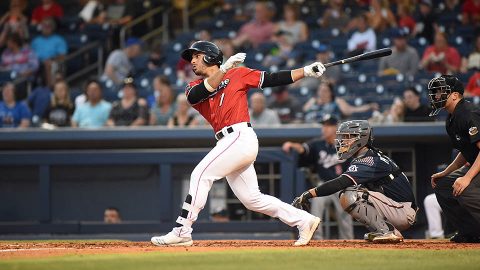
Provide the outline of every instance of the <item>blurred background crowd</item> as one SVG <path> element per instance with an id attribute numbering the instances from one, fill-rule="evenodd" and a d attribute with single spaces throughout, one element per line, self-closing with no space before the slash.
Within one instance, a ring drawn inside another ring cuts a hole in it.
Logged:
<path id="1" fill-rule="evenodd" d="M 313 61 L 328 62 L 384 47 L 392 47 L 394 54 L 377 61 L 368 61 L 329 68 L 321 80 L 305 80 L 287 87 L 250 91 L 250 114 L 254 125 L 279 125 L 293 123 L 317 123 L 327 114 L 343 119 L 355 118 L 369 119 L 374 123 L 389 123 L 419 121 L 431 121 L 425 91 L 427 82 L 437 74 L 456 74 L 466 86 L 466 96 L 478 104 L 480 93 L 480 0 L 409 0 L 231 1 L 105 0 L 36 0 L 0 1 L 1 16 L 0 21 L 0 78 L 2 92 L 0 106 L 0 128 L 41 127 L 45 128 L 68 127 L 96 128 L 106 126 L 142 126 L 149 125 L 175 127 L 206 125 L 205 120 L 191 109 L 183 94 L 186 83 L 196 78 L 189 64 L 179 57 L 180 52 L 196 40 L 211 40 L 219 45 L 226 59 L 237 52 L 247 52 L 246 67 L 269 71 L 298 68 Z"/>

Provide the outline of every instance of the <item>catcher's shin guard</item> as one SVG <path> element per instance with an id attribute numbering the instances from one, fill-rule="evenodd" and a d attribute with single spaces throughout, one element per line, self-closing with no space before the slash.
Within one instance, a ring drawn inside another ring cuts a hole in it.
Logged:
<path id="1" fill-rule="evenodd" d="M 341 193 L 340 198 L 340 202 L 344 210 L 352 216 L 356 220 L 366 225 L 368 229 L 372 232 L 384 233 L 391 232 L 395 230 L 394 226 L 388 222 L 381 216 L 376 208 L 372 204 L 368 202 L 368 198 L 369 194 L 367 189 L 351 188 L 347 188 Z"/>

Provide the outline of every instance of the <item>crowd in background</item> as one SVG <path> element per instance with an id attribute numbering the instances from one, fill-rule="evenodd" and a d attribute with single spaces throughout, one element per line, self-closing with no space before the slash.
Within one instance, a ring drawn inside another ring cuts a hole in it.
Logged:
<path id="1" fill-rule="evenodd" d="M 378 77 L 401 74 L 407 77 L 414 77 L 420 72 L 451 74 L 469 74 L 465 96 L 480 96 L 480 37 L 476 31 L 480 23 L 480 0 L 452 0 L 442 1 L 420 0 L 339 0 L 319 1 L 323 9 L 322 15 L 314 19 L 302 17 L 305 1 L 226 1 L 220 1 L 213 17 L 240 22 L 234 36 L 228 38 L 212 36 L 212 29 L 195 29 L 195 39 L 215 41 L 223 51 L 225 59 L 239 51 L 245 51 L 259 63 L 263 70 L 296 68 L 314 60 L 328 62 L 335 58 L 351 56 L 377 49 L 378 39 L 388 34 L 393 52 L 392 56 L 381 59 L 375 72 Z M 155 125 L 173 127 L 205 125 L 205 120 L 191 109 L 181 89 L 188 81 L 196 79 L 189 64 L 179 58 L 179 52 L 175 56 L 178 60 L 173 66 L 165 59 L 173 56 L 160 45 L 147 47 L 140 39 L 133 36 L 126 40 L 123 47 L 109 51 L 102 77 L 86 79 L 79 84 L 83 93 L 74 96 L 66 79 L 62 61 L 69 52 L 68 41 L 56 30 L 64 15 L 62 1 L 42 0 L 35 6 L 24 0 L 11 0 L 6 12 L 0 19 L 0 40 L 1 56 L 0 71 L 13 72 L 36 85 L 24 101 L 14 97 L 21 90 L 13 82 L 2 85 L 2 100 L 0 104 L 0 127 L 74 127 L 133 126 Z M 366 112 L 372 122 L 381 123 L 428 121 L 429 108 L 423 101 L 422 94 L 414 87 L 406 87 L 398 97 L 393 97 L 387 109 L 376 102 L 355 104 L 338 94 L 337 87 L 342 81 L 343 70 L 337 66 L 328 69 L 321 80 L 305 80 L 292 86 L 273 89 L 271 95 L 257 90 L 250 97 L 250 112 L 253 125 L 278 125 L 292 123 L 317 123 L 326 113 L 344 119 Z M 139 3 L 145 7 L 145 1 L 85 1 L 80 1 L 76 13 L 82 24 L 98 24 L 125 25 L 139 15 Z M 308 57 L 303 56 L 302 45 L 312 40 L 312 35 L 322 29 L 335 31 L 348 37 L 343 55 L 336 54 L 334 45 L 320 43 L 313 47 L 315 54 Z M 456 25 L 472 27 L 471 49 L 462 54 L 449 39 L 450 27 L 438 24 L 438 19 L 453 16 Z M 143 72 L 157 72 L 149 78 L 151 87 L 147 93 L 139 93 L 138 70 L 135 66 L 136 59 L 146 55 L 148 59 L 143 66 Z M 106 81 L 118 88 L 115 100 L 104 99 Z M 312 94 L 304 101 L 291 92 L 306 87 Z M 421 52 L 409 43 L 413 40 L 425 40 L 425 49 Z M 164 74 L 167 69 L 173 70 L 174 79 Z M 180 47 L 187 47 L 192 40 L 188 40 Z M 30 29 L 40 30 L 34 36 Z M 255 52 L 266 52 L 258 56 Z"/>

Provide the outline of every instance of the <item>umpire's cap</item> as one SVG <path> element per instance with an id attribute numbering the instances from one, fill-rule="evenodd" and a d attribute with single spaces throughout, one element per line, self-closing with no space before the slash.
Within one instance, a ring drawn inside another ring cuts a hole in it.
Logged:
<path id="1" fill-rule="evenodd" d="M 204 59 L 205 63 L 212 65 L 221 65 L 223 61 L 223 54 L 219 47 L 213 43 L 208 41 L 198 41 L 194 43 L 189 48 L 185 50 L 181 53 L 181 57 L 187 61 L 191 63 L 193 52 L 200 52 L 205 54 Z"/>

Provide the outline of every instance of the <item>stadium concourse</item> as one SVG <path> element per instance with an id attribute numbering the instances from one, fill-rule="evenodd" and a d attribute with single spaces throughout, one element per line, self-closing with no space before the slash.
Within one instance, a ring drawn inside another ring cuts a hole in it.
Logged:
<path id="1" fill-rule="evenodd" d="M 392 57 L 330 67 L 320 79 L 310 79 L 282 88 L 253 89 L 248 94 L 259 93 L 260 97 L 250 104 L 250 117 L 266 147 L 260 150 L 258 168 L 262 191 L 289 201 L 308 183 L 296 167 L 296 157 L 280 152 L 281 142 L 293 139 L 303 141 L 321 135 L 318 123 L 327 115 L 333 115 L 342 120 L 367 119 L 380 130 L 379 141 L 389 155 L 395 156 L 413 183 L 418 205 L 433 190 L 426 184 L 438 165 L 448 162 L 451 150 L 447 144 L 441 120 L 446 118 L 445 112 L 435 119 L 428 117 L 427 84 L 432 78 L 443 73 L 455 74 L 466 87 L 465 97 L 476 104 L 480 104 L 480 66 L 479 9 L 476 1 L 442 1 L 434 0 L 402 1 L 385 0 L 355 1 L 201 1 L 202 5 L 183 5 L 184 1 L 153 0 L 137 1 L 11 0 L 1 2 L 0 36 L 2 101 L 0 105 L 0 144 L 10 151 L 0 154 L 0 165 L 6 172 L 0 182 L 7 187 L 0 192 L 0 213 L 0 239 L 11 239 L 10 235 L 32 233 L 41 238 L 43 234 L 149 233 L 164 230 L 173 223 L 176 213 L 162 208 L 164 203 L 177 209 L 185 192 L 185 180 L 192 168 L 188 161 L 197 162 L 204 148 L 213 144 L 213 137 L 207 142 L 206 122 L 183 98 L 186 84 L 197 78 L 189 63 L 180 58 L 180 52 L 197 40 L 211 40 L 219 46 L 226 59 L 238 52 L 246 52 L 245 67 L 272 72 L 299 68 L 316 61 L 329 62 L 384 47 L 393 47 Z M 250 237 L 256 237 L 254 227 L 264 233 L 272 229 L 281 232 L 280 239 L 290 238 L 290 231 L 275 223 L 264 227 L 257 225 L 267 218 L 242 208 L 225 184 L 215 184 L 208 212 L 198 218 L 209 223 L 235 220 L 234 231 L 241 231 L 244 220 Z M 427 229 L 425 215 L 420 211 L 417 228 L 406 235 L 422 239 Z M 326 239 L 338 235 L 335 221 L 326 229 Z M 206 233 L 217 232 L 219 226 L 206 224 L 200 231 Z M 124 199 L 131 195 L 142 207 L 141 211 Z M 355 238 L 361 238 L 365 230 L 355 223 Z M 445 221 L 445 237 L 454 232 Z M 21 192 L 28 198 L 22 201 L 14 197 Z M 203 149 L 193 149 L 196 138 Z M 104 216 L 109 223 L 121 223 L 103 226 Z M 96 153 L 106 158 L 97 162 Z M 79 191 L 89 195 L 85 201 Z M 140 184 L 131 179 L 145 179 Z M 180 137 L 189 142 L 174 141 Z M 418 134 L 420 130 L 432 138 Z"/>

